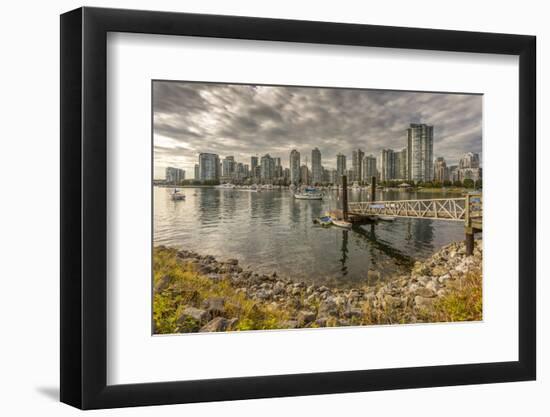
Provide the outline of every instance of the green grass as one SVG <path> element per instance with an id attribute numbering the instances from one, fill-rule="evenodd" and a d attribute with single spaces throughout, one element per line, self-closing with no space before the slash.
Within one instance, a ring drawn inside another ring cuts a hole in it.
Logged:
<path id="1" fill-rule="evenodd" d="M 450 293 L 440 298 L 434 303 L 433 308 L 427 311 L 423 311 L 421 315 L 424 321 L 437 322 L 477 321 L 482 320 L 482 273 L 470 273 L 463 278 L 455 282 L 455 286 Z"/>
<path id="2" fill-rule="evenodd" d="M 196 320 L 190 318 L 178 324 L 178 318 L 186 307 L 202 308 L 203 302 L 209 298 L 220 297 L 225 298 L 225 310 L 222 316 L 228 319 L 237 318 L 237 322 L 232 330 L 257 330 L 283 328 L 289 316 L 289 312 L 259 303 L 238 292 L 230 283 L 228 277 L 216 282 L 198 274 L 191 263 L 180 261 L 177 257 L 177 250 L 160 247 L 154 249 L 153 259 L 154 281 L 154 287 L 164 278 L 169 283 L 160 291 L 155 291 L 153 302 L 153 317 L 155 325 L 155 333 L 178 333 L 195 332 L 199 330 L 200 326 Z"/>

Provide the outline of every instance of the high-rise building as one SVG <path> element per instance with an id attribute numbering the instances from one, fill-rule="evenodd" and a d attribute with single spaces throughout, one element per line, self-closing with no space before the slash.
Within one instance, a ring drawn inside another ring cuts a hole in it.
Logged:
<path id="1" fill-rule="evenodd" d="M 408 179 L 416 182 L 423 181 L 421 182 L 430 181 L 433 174 L 433 126 L 424 124 L 414 124 L 412 122 L 407 130 L 407 175 Z"/>
<path id="2" fill-rule="evenodd" d="M 337 175 L 337 179 L 336 184 L 340 184 L 341 182 L 341 178 L 342 176 L 347 174 L 346 169 L 347 171 L 346 164 L 346 156 L 343 154 L 339 153 L 336 157 L 336 163 L 337 169 L 336 167 Z"/>
<path id="3" fill-rule="evenodd" d="M 321 168 L 322 174 L 322 183 L 324 184 L 329 183 L 331 179 L 330 170 L 326 169 L 322 166 Z"/>
<path id="4" fill-rule="evenodd" d="M 290 152 L 289 168 L 290 170 L 290 182 L 295 185 L 299 184 L 300 182 L 300 153 L 295 149 Z"/>
<path id="5" fill-rule="evenodd" d="M 275 173 L 275 162 L 273 158 L 268 154 L 263 155 L 260 160 L 261 174 L 261 178 L 264 183 L 268 183 L 272 181 L 274 177 Z"/>
<path id="6" fill-rule="evenodd" d="M 395 179 L 395 152 L 391 149 L 383 149 L 381 153 L 380 160 L 380 181 L 387 181 Z"/>
<path id="7" fill-rule="evenodd" d="M 330 172 L 330 178 L 329 182 L 334 185 L 334 184 L 338 184 L 339 180 L 339 177 L 338 172 L 336 169 L 332 169 Z"/>
<path id="8" fill-rule="evenodd" d="M 454 183 L 456 181 L 460 181 L 459 176 L 459 169 L 458 165 L 453 165 L 449 167 L 449 180 Z"/>
<path id="9" fill-rule="evenodd" d="M 204 181 L 208 181 L 219 180 L 220 174 L 220 162 L 218 154 L 208 153 L 199 153 L 199 176 L 200 180 Z"/>
<path id="10" fill-rule="evenodd" d="M 459 160 L 458 179 L 459 181 L 463 181 L 466 179 L 470 179 L 474 181 L 481 179 L 481 169 L 480 165 L 479 154 L 470 152 L 468 152 Z"/>
<path id="11" fill-rule="evenodd" d="M 407 159 L 408 151 L 406 147 L 401 150 L 401 151 L 397 152 L 396 157 L 396 170 L 395 175 L 397 179 L 406 180 L 408 179 L 408 175 L 407 171 L 408 165 L 408 161 Z"/>
<path id="12" fill-rule="evenodd" d="M 312 183 L 315 184 L 319 184 L 323 182 L 322 173 L 321 154 L 320 149 L 316 148 L 312 150 L 312 165 L 311 169 L 312 177 Z"/>
<path id="13" fill-rule="evenodd" d="M 236 163 L 234 157 L 235 156 L 227 156 L 223 159 L 222 164 L 222 176 L 227 178 L 231 178 L 236 169 Z"/>
<path id="14" fill-rule="evenodd" d="M 308 168 L 307 165 L 302 165 L 300 168 L 300 176 L 301 184 L 306 185 L 310 184 L 310 173 Z"/>
<path id="15" fill-rule="evenodd" d="M 449 171 L 444 158 L 442 157 L 438 157 L 435 159 L 434 166 L 434 175 L 433 177 L 436 182 L 442 183 L 448 180 L 449 180 Z"/>
<path id="16" fill-rule="evenodd" d="M 172 167 L 167 167 L 165 170 L 165 180 L 167 183 L 174 184 L 178 184 L 185 179 L 185 171 L 181 169 Z"/>
<path id="17" fill-rule="evenodd" d="M 460 169 L 467 168 L 480 168 L 480 164 L 479 155 L 480 154 L 469 152 L 465 154 L 462 157 L 459 162 L 459 167 Z"/>
<path id="18" fill-rule="evenodd" d="M 199 180 L 200 175 L 199 172 L 200 172 L 199 170 L 199 166 L 200 165 L 196 164 L 194 166 L 194 178 L 195 180 Z"/>
<path id="19" fill-rule="evenodd" d="M 370 183 L 372 179 L 373 175 L 375 178 L 377 175 L 377 171 L 376 156 L 375 158 L 372 154 L 370 155 L 363 157 L 362 168 L 363 181 L 366 182 Z"/>
<path id="20" fill-rule="evenodd" d="M 364 152 L 360 149 L 359 149 L 352 151 L 352 164 L 353 176 L 352 181 L 360 181 L 362 178 L 362 161 L 364 156 Z"/>
<path id="21" fill-rule="evenodd" d="M 275 157 L 273 158 L 275 166 L 274 175 L 275 178 L 282 178 L 283 176 L 283 168 L 281 164 L 281 158 L 279 157 Z"/>
<path id="22" fill-rule="evenodd" d="M 252 156 L 251 158 L 251 162 L 250 167 L 252 175 L 255 176 L 256 168 L 258 165 L 258 156 Z"/>

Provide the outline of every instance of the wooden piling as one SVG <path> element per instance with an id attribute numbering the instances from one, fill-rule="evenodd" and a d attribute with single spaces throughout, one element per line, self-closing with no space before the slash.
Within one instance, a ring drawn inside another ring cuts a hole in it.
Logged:
<path id="1" fill-rule="evenodd" d="M 466 228 L 465 239 L 466 255 L 469 256 L 473 255 L 474 247 L 474 232 L 467 229 Z"/>
<path id="2" fill-rule="evenodd" d="M 348 219 L 349 208 L 348 207 L 348 201 L 347 180 L 347 176 L 343 174 L 342 179 L 342 193 L 343 213 L 343 219 L 347 221 Z"/>
<path id="3" fill-rule="evenodd" d="M 374 176 L 371 177 L 370 197 L 370 201 L 373 202 L 375 201 L 376 197 L 376 177 Z"/>

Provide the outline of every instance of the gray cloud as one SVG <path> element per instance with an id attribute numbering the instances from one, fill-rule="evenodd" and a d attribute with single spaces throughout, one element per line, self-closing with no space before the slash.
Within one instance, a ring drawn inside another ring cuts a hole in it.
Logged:
<path id="1" fill-rule="evenodd" d="M 238 161 L 249 163 L 250 156 L 268 153 L 281 158 L 284 166 L 288 166 L 289 151 L 295 147 L 302 153 L 302 160 L 311 159 L 311 151 L 315 146 L 321 150 L 323 165 L 328 168 L 334 167 L 337 152 L 345 153 L 350 158 L 352 149 L 360 147 L 367 153 L 378 154 L 382 148 L 402 149 L 406 144 L 406 128 L 411 123 L 425 123 L 434 125 L 434 156 L 444 156 L 449 163 L 456 163 L 462 154 L 469 151 L 482 153 L 482 96 L 478 95 L 322 88 L 284 87 L 155 81 L 153 85 L 154 139 L 155 177 L 162 177 L 165 166 L 176 166 L 186 169 L 190 178 L 200 152 L 216 152 L 222 157 L 233 154 Z"/>

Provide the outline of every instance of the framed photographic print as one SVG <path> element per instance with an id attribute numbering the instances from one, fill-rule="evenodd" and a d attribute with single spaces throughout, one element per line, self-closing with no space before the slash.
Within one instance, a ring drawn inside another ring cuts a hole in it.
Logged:
<path id="1" fill-rule="evenodd" d="M 61 401 L 85 409 L 531 380 L 536 377 L 535 327 L 535 38 L 531 36 L 144 11 L 82 8 L 61 15 L 61 267 Z"/>

